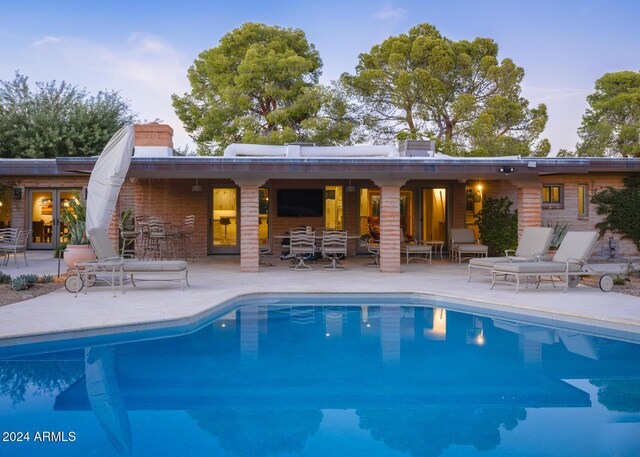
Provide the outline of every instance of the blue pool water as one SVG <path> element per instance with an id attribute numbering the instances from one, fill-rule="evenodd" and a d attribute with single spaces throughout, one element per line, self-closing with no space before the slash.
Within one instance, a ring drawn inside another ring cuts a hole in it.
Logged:
<path id="1" fill-rule="evenodd" d="M 354 298 L 312 300 L 293 297 L 276 300 L 254 300 L 228 310 L 180 336 L 175 329 L 0 349 L 0 455 L 5 456 L 330 456 L 640 456 L 640 345 L 579 332 L 567 325 L 550 327 L 507 316 L 479 316 L 448 309 L 446 304 Z"/>

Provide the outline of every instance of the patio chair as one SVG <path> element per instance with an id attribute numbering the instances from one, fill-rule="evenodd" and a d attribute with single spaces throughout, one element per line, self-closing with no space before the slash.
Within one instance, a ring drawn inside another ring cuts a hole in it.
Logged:
<path id="1" fill-rule="evenodd" d="M 141 234 L 139 230 L 134 227 L 127 226 L 120 222 L 118 223 L 121 243 L 120 248 L 120 256 L 127 258 L 131 258 L 135 257 L 135 247 L 136 241 Z"/>
<path id="2" fill-rule="evenodd" d="M 170 276 L 170 279 L 156 279 L 142 278 L 148 280 L 156 280 L 177 281 L 180 285 L 182 290 L 184 290 L 183 281 L 189 286 L 188 277 L 188 266 L 186 261 L 178 260 L 143 260 L 125 259 L 120 256 L 118 256 L 105 230 L 96 228 L 89 231 L 88 236 L 90 242 L 97 256 L 97 263 L 102 262 L 111 262 L 118 260 L 122 261 L 124 274 L 129 276 L 135 288 L 134 274 L 136 276 L 150 274 L 157 275 Z"/>
<path id="3" fill-rule="evenodd" d="M 153 256 L 154 261 L 157 255 L 161 261 L 166 257 L 171 258 L 175 257 L 175 244 L 174 242 L 177 236 L 177 232 L 169 232 L 162 218 L 150 217 L 148 222 L 149 234 L 149 245 L 148 252 Z"/>
<path id="4" fill-rule="evenodd" d="M 488 247 L 478 242 L 475 237 L 475 232 L 471 229 L 463 228 L 465 229 L 450 229 L 450 255 L 454 262 L 461 263 L 463 260 L 472 258 L 474 256 L 482 256 L 487 257 L 488 253 Z M 466 254 L 471 257 L 462 257 Z"/>
<path id="5" fill-rule="evenodd" d="M 18 233 L 18 229 L 12 228 L 2 228 L 0 231 L 0 255 L 3 266 L 7 260 L 9 255 L 9 250 L 5 251 L 1 249 L 3 245 L 4 246 L 8 246 L 12 244 L 15 240 Z"/>
<path id="6" fill-rule="evenodd" d="M 379 241 L 374 240 L 369 237 L 363 245 L 367 248 L 368 253 L 373 257 L 373 261 L 364 265 L 367 267 L 374 267 L 378 268 L 380 265 L 380 259 L 379 261 L 380 253 L 380 246 Z"/>
<path id="7" fill-rule="evenodd" d="M 610 291 L 613 285 L 613 281 L 610 276 L 598 272 L 586 262 L 596 244 L 599 234 L 594 231 L 568 231 L 552 260 L 535 262 L 502 262 L 496 264 L 492 273 L 492 289 L 497 283 L 513 284 L 513 280 L 507 279 L 511 277 L 515 278 L 516 294 L 523 278 L 526 278 L 528 283 L 529 278 L 534 278 L 537 288 L 543 278 L 549 278 L 555 287 L 555 277 L 564 285 L 564 292 L 570 287 L 578 286 L 580 276 L 600 274 L 600 288 L 604 291 Z"/>
<path id="8" fill-rule="evenodd" d="M 306 264 L 304 260 L 311 258 L 315 255 L 315 231 L 301 230 L 290 230 L 290 255 L 295 259 L 296 263 L 289 268 L 299 270 L 303 269 L 308 270 L 312 270 L 313 268 Z"/>
<path id="9" fill-rule="evenodd" d="M 0 243 L 0 252 L 4 257 L 3 265 L 7 266 L 12 253 L 14 256 L 14 261 L 16 265 L 16 269 L 20 267 L 17 261 L 17 254 L 21 251 L 24 257 L 25 266 L 28 266 L 26 251 L 28 241 L 31 235 L 31 230 L 23 231 L 25 230 L 7 229 L 2 230 L 8 230 L 6 237 L 3 234 L 3 238 L 9 241 Z"/>
<path id="10" fill-rule="evenodd" d="M 323 230 L 321 250 L 323 258 L 331 259 L 331 265 L 323 266 L 322 269 L 343 270 L 347 268 L 338 262 L 339 259 L 344 259 L 347 254 L 347 232 L 339 230 Z"/>
<path id="11" fill-rule="evenodd" d="M 543 260 L 547 254 L 553 234 L 553 229 L 549 227 L 525 227 L 516 250 L 506 250 L 504 257 L 483 257 L 473 258 L 469 260 L 468 271 L 468 282 L 470 281 L 472 270 L 475 269 L 492 271 L 497 263 L 508 262 L 522 262 Z"/>
<path id="12" fill-rule="evenodd" d="M 182 244 L 184 255 L 185 260 L 189 257 L 194 258 L 191 241 L 191 237 L 194 233 L 195 219 L 195 215 L 189 215 L 185 217 L 183 224 L 179 227 L 178 232 L 178 241 Z"/>

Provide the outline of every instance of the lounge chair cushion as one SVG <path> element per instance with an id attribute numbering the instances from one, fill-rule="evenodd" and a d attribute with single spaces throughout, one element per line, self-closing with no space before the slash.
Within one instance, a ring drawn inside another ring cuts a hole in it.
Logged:
<path id="1" fill-rule="evenodd" d="M 565 236 L 561 244 L 553 258 L 554 261 L 559 262 L 565 262 L 570 259 L 578 259 L 586 261 L 593 250 L 596 244 L 598 237 L 598 232 L 592 231 L 569 231 Z"/>
<path id="2" fill-rule="evenodd" d="M 543 254 L 547 252 L 549 248 L 553 233 L 553 229 L 549 227 L 525 227 L 521 237 L 516 251 L 514 256 L 521 257 L 531 257 L 537 254 Z"/>
<path id="3" fill-rule="evenodd" d="M 549 262 L 502 262 L 495 265 L 494 269 L 497 274 L 502 272 L 506 273 L 531 274 L 541 274 L 562 273 L 566 271 L 567 267 L 567 263 L 561 262 L 547 261 Z M 581 264 L 571 263 L 569 265 L 569 272 L 579 272 L 581 269 Z"/>
<path id="4" fill-rule="evenodd" d="M 188 266 L 186 261 L 169 260 L 165 261 L 149 261 L 125 260 L 123 267 L 125 273 L 159 272 L 175 272 L 187 270 Z"/>
<path id="5" fill-rule="evenodd" d="M 536 260 L 531 258 L 519 257 L 514 256 L 512 257 L 507 257 L 503 256 L 501 257 L 481 257 L 471 258 L 469 261 L 470 265 L 479 267 L 488 268 L 494 268 L 495 264 L 499 263 L 512 262 L 524 262 Z"/>

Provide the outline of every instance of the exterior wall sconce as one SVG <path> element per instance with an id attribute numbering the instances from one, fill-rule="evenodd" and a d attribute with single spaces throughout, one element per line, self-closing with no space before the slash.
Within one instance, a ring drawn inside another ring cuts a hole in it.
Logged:
<path id="1" fill-rule="evenodd" d="M 514 172 L 514 168 L 509 166 L 501 166 L 498 171 L 503 174 L 505 175 L 509 175 L 509 174 Z"/>
<path id="2" fill-rule="evenodd" d="M 196 177 L 196 181 L 195 184 L 191 186 L 192 193 L 193 192 L 198 192 L 202 191 L 202 186 L 198 184 L 198 180 Z"/>

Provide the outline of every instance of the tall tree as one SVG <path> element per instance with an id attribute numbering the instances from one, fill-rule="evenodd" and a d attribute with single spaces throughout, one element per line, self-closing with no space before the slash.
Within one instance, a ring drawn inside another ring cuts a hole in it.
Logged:
<path id="1" fill-rule="evenodd" d="M 173 104 L 178 116 L 184 123 L 186 129 L 202 150 L 211 148 L 220 153 L 229 143 L 240 142 L 275 144 L 299 141 L 309 141 L 324 144 L 336 144 L 348 140 L 353 126 L 346 119 L 346 102 L 340 99 L 340 94 L 318 84 L 322 63 L 318 51 L 307 40 L 304 31 L 254 23 L 247 23 L 222 37 L 218 46 L 202 52 L 188 71 L 188 77 L 192 88 L 191 92 L 181 97 L 173 94 Z"/>
<path id="2" fill-rule="evenodd" d="M 0 81 L 0 157 L 9 158 L 52 158 L 60 156 L 89 156 L 99 154 L 113 134 L 125 124 L 135 122 L 136 117 L 131 111 L 127 101 L 121 98 L 116 91 L 102 91 L 92 97 L 85 91 L 64 81 L 37 82 L 35 91 L 30 89 L 27 77 L 17 72 L 13 81 Z"/>
<path id="3" fill-rule="evenodd" d="M 605 156 L 640 157 L 640 72 L 627 71 L 608 73 L 596 81 L 595 92 L 587 97 L 589 107 L 584 115 L 578 133 L 581 141 L 576 146 L 578 156 Z"/>
<path id="4" fill-rule="evenodd" d="M 355 75 L 343 74 L 341 80 L 360 101 L 362 123 L 379 139 L 406 139 L 435 138 L 439 140 L 440 147 L 450 153 L 465 155 L 545 154 L 549 148 L 548 141 L 537 141 L 547 122 L 546 105 L 530 109 L 527 100 L 520 96 L 524 71 L 509 59 L 497 60 L 498 46 L 492 39 L 478 37 L 472 41 L 454 41 L 442 36 L 436 28 L 429 24 L 421 24 L 409 30 L 408 34 L 391 37 L 360 56 Z"/>

